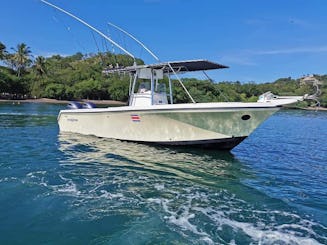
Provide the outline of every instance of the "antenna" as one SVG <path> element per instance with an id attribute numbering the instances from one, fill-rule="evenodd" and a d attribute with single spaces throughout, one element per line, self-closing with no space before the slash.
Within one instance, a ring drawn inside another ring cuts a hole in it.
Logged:
<path id="1" fill-rule="evenodd" d="M 42 2 L 64 13 L 68 15 L 86 26 L 97 33 L 111 43 L 117 47 L 128 55 L 133 58 L 135 64 L 135 59 L 134 55 L 133 55 L 118 44 L 110 38 L 100 31 L 83 20 L 69 12 L 55 5 L 44 0 L 39 0 Z"/>
<path id="2" fill-rule="evenodd" d="M 153 58 L 159 62 L 160 62 L 160 59 L 148 48 L 140 41 L 135 37 L 134 36 L 123 29 L 112 23 L 108 22 L 108 25 L 112 26 L 122 32 L 127 35 L 143 47 Z"/>

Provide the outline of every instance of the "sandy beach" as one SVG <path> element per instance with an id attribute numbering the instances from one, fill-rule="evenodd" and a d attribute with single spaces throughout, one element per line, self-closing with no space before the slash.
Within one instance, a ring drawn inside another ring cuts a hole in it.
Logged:
<path id="1" fill-rule="evenodd" d="M 323 107 L 309 107 L 305 108 L 298 108 L 303 110 L 318 111 L 327 111 L 327 108 Z"/>

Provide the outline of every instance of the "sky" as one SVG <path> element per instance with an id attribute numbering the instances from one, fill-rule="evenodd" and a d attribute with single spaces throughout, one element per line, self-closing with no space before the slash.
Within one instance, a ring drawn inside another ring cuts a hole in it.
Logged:
<path id="1" fill-rule="evenodd" d="M 272 82 L 280 78 L 287 77 L 297 78 L 309 74 L 327 74 L 327 0 L 185 0 L 50 0 L 50 2 L 76 15 L 101 31 L 137 57 L 141 58 L 147 63 L 156 63 L 153 58 L 135 42 L 122 33 L 106 23 L 111 22 L 127 31 L 136 37 L 155 53 L 163 61 L 205 59 L 229 66 L 229 69 L 210 71 L 209 75 L 216 81 L 265 82 Z M 9 52 L 20 43 L 26 43 L 30 48 L 34 57 L 41 55 L 47 57 L 56 54 L 65 55 L 71 55 L 77 52 L 88 53 L 96 53 L 100 51 L 110 51 L 116 53 L 122 52 L 80 23 L 68 16 L 46 5 L 38 0 L 3 0 L 1 4 L 0 19 L 0 42 L 5 44 Z"/>

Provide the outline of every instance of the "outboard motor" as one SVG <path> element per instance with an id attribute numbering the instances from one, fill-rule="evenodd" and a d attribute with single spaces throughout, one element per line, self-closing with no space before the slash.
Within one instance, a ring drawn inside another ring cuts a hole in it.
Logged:
<path id="1" fill-rule="evenodd" d="M 91 109 L 96 107 L 96 105 L 94 103 L 90 102 L 83 102 L 82 107 L 86 109 Z"/>
<path id="2" fill-rule="evenodd" d="M 82 104 L 78 102 L 74 101 L 71 101 L 67 106 L 68 109 L 79 109 L 83 108 Z"/>

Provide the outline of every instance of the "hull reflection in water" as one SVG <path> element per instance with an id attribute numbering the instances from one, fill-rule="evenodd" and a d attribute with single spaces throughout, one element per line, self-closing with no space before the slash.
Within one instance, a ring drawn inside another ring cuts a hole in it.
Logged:
<path id="1" fill-rule="evenodd" d="M 236 179 L 239 173 L 234 172 L 239 170 L 239 163 L 230 152 L 214 152 L 209 150 L 180 147 L 167 147 L 147 145 L 122 141 L 111 139 L 100 139 L 94 136 L 76 135 L 72 133 L 61 133 L 59 137 L 60 143 L 60 149 L 78 163 L 96 163 L 107 164 L 128 170 L 143 171 L 150 174 L 169 175 L 179 178 L 188 179 L 192 181 L 197 180 L 210 184 L 217 184 L 214 178 L 226 175 Z"/>
<path id="2" fill-rule="evenodd" d="M 66 210 L 63 214 L 65 220 L 81 220 L 85 222 L 101 224 L 107 229 L 93 230 L 93 243 L 125 244 L 130 243 L 157 243 L 208 244 L 219 244 L 223 243 L 240 244 L 260 243 L 265 244 L 326 244 L 326 227 L 312 221 L 299 214 L 283 202 L 272 198 L 244 184 L 248 178 L 257 178 L 250 171 L 229 153 L 220 153 L 208 151 L 161 148 L 74 134 L 59 134 L 59 149 L 65 154 L 60 161 L 60 167 L 56 173 L 62 184 L 54 184 L 49 176 L 38 176 L 43 185 L 48 187 L 51 195 L 66 197 Z"/>

